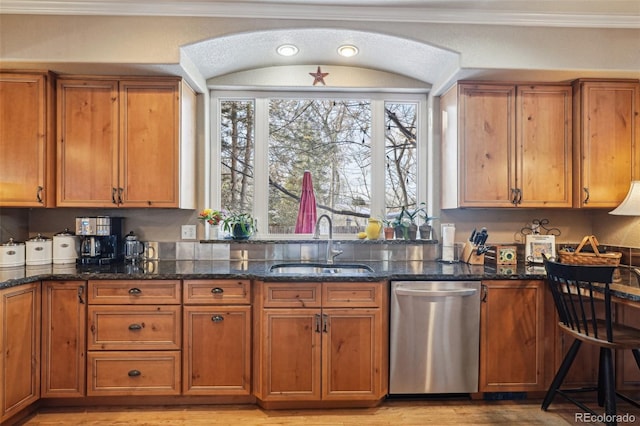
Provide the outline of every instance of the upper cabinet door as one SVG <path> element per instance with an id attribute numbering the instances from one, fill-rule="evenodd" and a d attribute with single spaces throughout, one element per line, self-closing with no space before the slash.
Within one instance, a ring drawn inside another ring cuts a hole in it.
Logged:
<path id="1" fill-rule="evenodd" d="M 55 202 L 55 167 L 53 133 L 53 75 L 48 73 L 23 73 L 1 72 L 0 77 L 0 207 L 52 207 Z"/>
<path id="2" fill-rule="evenodd" d="M 118 82 L 105 80 L 61 80 L 57 84 L 58 92 L 57 97 L 58 117 L 57 126 L 58 166 L 57 181 L 58 189 L 57 205 L 65 207 L 116 207 L 118 192 Z"/>
<path id="3" fill-rule="evenodd" d="M 57 105 L 58 109 L 58 190 L 57 205 L 65 207 L 124 207 L 195 208 L 195 93 L 177 78 L 132 78 L 124 80 L 105 77 L 77 78 L 68 77 L 58 81 Z"/>
<path id="4" fill-rule="evenodd" d="M 574 119 L 577 129 L 574 135 L 574 161 L 580 168 L 574 179 L 574 207 L 592 207 L 615 208 L 625 198 L 632 180 L 640 178 L 640 144 L 638 135 L 640 83 L 636 81 L 599 81 L 579 80 L 574 83 Z"/>
<path id="5" fill-rule="evenodd" d="M 572 94 L 570 86 L 539 85 L 522 86 L 517 87 L 517 137 L 517 195 L 518 207 L 572 207 L 572 115 Z"/>
<path id="6" fill-rule="evenodd" d="M 572 94 L 570 85 L 552 84 L 532 85 L 509 83 L 462 82 L 441 97 L 440 107 L 442 116 L 442 208 L 475 207 L 572 207 Z"/>
<path id="7" fill-rule="evenodd" d="M 459 201 L 460 207 L 507 207 L 512 206 L 513 192 L 516 187 L 515 176 L 516 155 L 515 134 L 515 85 L 460 84 L 459 89 L 459 125 L 458 129 L 459 141 Z"/>
<path id="8" fill-rule="evenodd" d="M 178 207 L 180 124 L 180 92 L 179 81 L 122 81 L 120 87 L 121 100 L 120 119 L 120 184 L 123 206 L 128 207 Z"/>

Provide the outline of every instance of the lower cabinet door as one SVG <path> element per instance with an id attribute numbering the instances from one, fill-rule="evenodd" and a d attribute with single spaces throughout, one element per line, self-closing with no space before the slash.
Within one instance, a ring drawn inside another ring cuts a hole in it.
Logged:
<path id="1" fill-rule="evenodd" d="M 183 316 L 183 337 L 184 341 L 183 354 L 183 393 L 187 395 L 249 395 L 251 391 L 251 306 L 185 306 Z"/>
<path id="2" fill-rule="evenodd" d="M 181 384 L 180 351 L 107 351 L 93 352 L 89 351 L 87 356 L 88 362 L 87 367 L 88 379 L 87 396 L 160 395 L 180 395 Z"/>
<path id="3" fill-rule="evenodd" d="M 366 399 L 377 400 L 382 397 L 383 384 L 383 375 L 387 370 L 383 364 L 383 346 L 384 342 L 381 324 L 382 317 L 380 309 L 323 309 L 322 313 L 323 347 L 322 392 L 322 400 L 341 400 Z"/>
<path id="4" fill-rule="evenodd" d="M 321 400 L 321 320 L 320 309 L 279 309 L 275 308 L 263 310 L 261 349 L 261 388 L 257 393 L 260 399 L 268 401 L 298 401 Z"/>
<path id="5" fill-rule="evenodd" d="M 42 286 L 42 347 L 41 398 L 60 397 L 85 397 L 86 377 L 86 281 L 43 281 Z"/>
<path id="6" fill-rule="evenodd" d="M 0 423 L 12 416 L 39 399 L 40 393 L 40 283 L 38 282 L 0 291 L 0 327 L 2 334 L 0 342 Z"/>
<path id="7" fill-rule="evenodd" d="M 480 367 L 479 388 L 480 392 L 512 392 L 545 391 L 552 375 L 553 355 L 554 320 L 552 299 L 544 281 L 530 280 L 515 281 L 511 280 L 499 281 L 482 281 L 486 292 L 481 305 L 480 350 Z"/>

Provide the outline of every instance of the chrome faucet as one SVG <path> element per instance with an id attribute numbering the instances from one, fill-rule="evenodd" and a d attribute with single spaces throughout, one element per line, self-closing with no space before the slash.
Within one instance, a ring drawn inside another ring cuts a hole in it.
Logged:
<path id="1" fill-rule="evenodd" d="M 324 214 L 317 218 L 313 239 L 319 239 L 320 229 L 319 224 L 324 217 L 328 221 L 329 227 L 329 238 L 327 243 L 326 262 L 328 264 L 333 264 L 335 258 L 344 251 L 338 248 L 334 249 L 333 247 L 332 234 L 332 223 L 331 219 L 328 215 Z"/>

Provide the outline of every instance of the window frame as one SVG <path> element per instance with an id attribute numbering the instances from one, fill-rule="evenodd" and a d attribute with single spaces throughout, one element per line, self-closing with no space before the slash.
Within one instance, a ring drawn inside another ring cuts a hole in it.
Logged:
<path id="1" fill-rule="evenodd" d="M 384 107 L 386 102 L 397 103 L 417 103 L 417 186 L 416 191 L 418 203 L 427 201 L 428 197 L 427 171 L 428 165 L 428 146 L 427 93 L 373 92 L 359 90 L 331 91 L 279 91 L 211 90 L 209 102 L 210 106 L 210 154 L 205 156 L 205 170 L 211 170 L 205 184 L 205 199 L 210 200 L 212 206 L 219 207 L 221 203 L 220 160 L 221 138 L 220 125 L 221 102 L 229 100 L 251 100 L 255 101 L 254 146 L 254 202 L 251 214 L 257 219 L 258 229 L 254 239 L 281 239 L 300 240 L 309 239 L 309 234 L 269 234 L 265 232 L 269 227 L 260 225 L 268 223 L 268 146 L 269 124 L 268 120 L 269 102 L 270 98 L 345 99 L 365 99 L 371 101 L 371 115 L 372 125 L 371 136 L 372 162 L 371 185 L 373 189 L 371 201 L 371 213 L 385 211 L 385 174 L 372 172 L 376 170 L 385 170 L 384 130 L 385 120 Z M 351 234 L 334 234 L 334 238 L 354 238 Z M 264 186 L 259 188 L 258 183 Z"/>

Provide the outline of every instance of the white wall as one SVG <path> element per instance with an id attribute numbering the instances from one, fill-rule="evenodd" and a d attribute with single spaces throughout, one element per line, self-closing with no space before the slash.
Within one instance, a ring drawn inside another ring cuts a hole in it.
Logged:
<path id="1" fill-rule="evenodd" d="M 0 59 L 3 67 L 47 68 L 60 73 L 112 74 L 174 72 L 180 74 L 180 47 L 219 36 L 252 31 L 288 28 L 328 28 L 325 21 L 225 19 L 203 18 L 0 15 Z M 523 27 L 491 27 L 479 25 L 459 25 L 375 22 L 331 22 L 331 27 L 368 31 L 374 28 L 376 32 L 415 40 L 460 53 L 460 69 L 435 81 L 424 80 L 433 83 L 436 95 L 458 76 L 474 75 L 479 78 L 542 79 L 558 81 L 590 76 L 640 77 L 639 30 Z M 462 240 L 474 226 L 486 226 L 493 231 L 491 242 L 512 242 L 518 229 L 534 218 L 550 218 L 552 225 L 562 228 L 561 241 L 574 242 L 587 233 L 595 232 L 602 243 L 640 247 L 640 220 L 584 211 L 462 210 L 441 212 L 441 220 L 458 224 L 458 239 Z M 179 224 L 196 222 L 197 211 L 163 211 L 158 212 L 126 211 L 132 227 L 146 239 L 166 241 L 179 239 Z M 29 225 L 30 232 L 59 231 L 78 213 L 71 210 L 31 210 Z M 5 224 L 11 216 L 1 212 L 0 217 Z M 1 230 L 0 240 L 7 239 L 6 232 Z M 200 145 L 207 137 L 199 133 Z"/>

